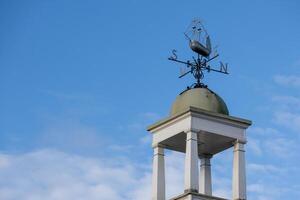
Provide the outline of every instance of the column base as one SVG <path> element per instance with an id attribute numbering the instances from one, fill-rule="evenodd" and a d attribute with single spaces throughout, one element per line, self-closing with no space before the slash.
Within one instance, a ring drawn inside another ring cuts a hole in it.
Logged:
<path id="1" fill-rule="evenodd" d="M 176 197 L 169 199 L 172 200 L 228 200 L 223 198 L 217 197 L 201 194 L 196 192 L 188 191 L 189 192 L 184 192 L 184 194 L 182 194 Z"/>

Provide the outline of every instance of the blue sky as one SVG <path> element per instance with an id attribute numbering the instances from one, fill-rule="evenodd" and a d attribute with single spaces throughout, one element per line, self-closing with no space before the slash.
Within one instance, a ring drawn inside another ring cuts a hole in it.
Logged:
<path id="1" fill-rule="evenodd" d="M 219 45 L 220 58 L 229 64 L 229 76 L 211 73 L 205 76 L 205 83 L 226 101 L 231 115 L 251 119 L 254 124 L 248 132 L 247 158 L 248 198 L 257 200 L 300 199 L 299 147 L 300 137 L 300 25 L 300 4 L 297 0 L 281 1 L 274 0 L 256 1 L 142 1 L 133 0 L 123 1 L 0 1 L 0 89 L 1 93 L 0 108 L 0 199 L 7 200 L 22 199 L 26 200 L 39 199 L 54 200 L 83 199 L 124 200 L 145 198 L 150 192 L 152 152 L 149 133 L 145 132 L 146 126 L 168 115 L 171 104 L 179 93 L 194 80 L 190 77 L 178 80 L 179 66 L 166 60 L 174 47 L 182 59 L 189 58 L 192 54 L 182 33 L 194 17 L 202 19 L 212 39 L 213 46 Z M 213 187 L 215 195 L 230 197 L 232 152 L 229 150 L 213 158 Z M 169 197 L 183 192 L 183 154 L 167 152 L 167 192 Z"/>

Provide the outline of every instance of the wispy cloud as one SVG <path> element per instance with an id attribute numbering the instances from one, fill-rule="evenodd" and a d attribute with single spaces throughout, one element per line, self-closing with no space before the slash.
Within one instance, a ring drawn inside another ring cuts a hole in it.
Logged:
<path id="1" fill-rule="evenodd" d="M 251 163 L 247 165 L 247 169 L 251 172 L 258 173 L 274 173 L 278 172 L 277 173 L 282 171 L 281 168 L 278 167 L 274 165 L 268 164 L 263 164 Z"/>
<path id="2" fill-rule="evenodd" d="M 300 87 L 300 76 L 290 75 L 277 75 L 273 77 L 275 78 L 274 79 L 275 83 L 276 83 L 283 86 L 296 87 Z"/>
<path id="3" fill-rule="evenodd" d="M 138 132 L 145 131 L 146 127 L 158 120 L 162 118 L 160 114 L 153 112 L 145 112 L 137 115 L 134 121 L 129 123 L 129 124 L 125 126 L 121 126 L 120 129 L 127 129 L 131 131 Z"/>
<path id="4" fill-rule="evenodd" d="M 152 138 L 150 134 L 148 135 L 147 135 L 143 137 L 140 138 L 140 143 L 143 144 L 151 144 Z"/>
<path id="5" fill-rule="evenodd" d="M 271 200 L 278 199 L 278 198 L 280 195 L 278 191 L 279 188 L 275 188 L 271 186 L 266 185 L 262 183 L 253 183 L 255 184 L 250 184 L 247 189 L 250 194 L 250 199 L 254 198 L 258 200 Z M 254 194 L 256 195 L 253 195 Z"/>
<path id="6" fill-rule="evenodd" d="M 283 126 L 289 130 L 296 130 L 296 131 L 300 129 L 300 97 L 289 95 L 274 95 L 271 100 L 277 104 L 273 105 L 275 106 L 275 108 L 273 112 L 273 120 L 275 123 Z M 300 81 L 300 76 L 299 79 Z"/>
<path id="7" fill-rule="evenodd" d="M 287 111 L 279 111 L 274 114 L 274 120 L 277 124 L 282 125 L 287 128 L 291 130 L 300 130 L 300 114 L 298 113 L 291 112 Z"/>
<path id="8" fill-rule="evenodd" d="M 66 118 L 61 119 L 53 119 L 48 121 L 42 132 L 35 138 L 37 146 L 41 146 L 51 148 L 55 148 L 63 150 L 78 152 L 80 150 L 90 151 L 101 148 L 105 143 L 105 138 L 100 136 L 99 129 L 98 131 L 96 127 L 90 126 L 79 121 L 71 118 L 65 119 Z"/>
<path id="9" fill-rule="evenodd" d="M 155 121 L 161 118 L 162 118 L 160 114 L 153 112 L 146 112 L 141 115 L 141 116 L 145 118 L 147 120 L 151 121 Z"/>
<path id="10" fill-rule="evenodd" d="M 138 171 L 138 165 L 123 160 L 101 159 L 90 158 L 64 153 L 60 151 L 48 150 L 42 150 L 34 152 L 18 155 L 0 155 L 1 162 L 7 164 L 0 166 L 0 199 L 7 200 L 17 200 L 21 199 L 26 200 L 40 199 L 49 200 L 70 200 L 83 199 L 96 200 L 100 199 L 111 200 L 140 199 L 135 196 L 136 190 L 140 190 L 140 182 L 146 182 L 147 188 L 150 184 L 148 179 L 145 181 L 145 177 L 148 177 L 150 172 L 146 171 L 140 176 L 135 172 Z M 146 196 L 150 195 L 147 191 L 143 191 Z"/>
<path id="11" fill-rule="evenodd" d="M 272 100 L 278 103 L 282 103 L 298 106 L 300 106 L 300 98 L 298 98 L 294 96 L 274 96 L 273 95 Z"/>
<path id="12" fill-rule="evenodd" d="M 248 131 L 249 133 L 249 135 L 261 136 L 266 137 L 272 137 L 280 135 L 280 133 L 277 129 L 269 127 L 261 127 L 253 126 L 255 127 L 250 127 Z"/>
<path id="13" fill-rule="evenodd" d="M 45 90 L 42 92 L 50 96 L 51 96 L 60 100 L 64 100 L 68 101 L 73 100 L 79 101 L 77 100 L 92 100 L 93 98 L 92 96 L 88 94 L 84 94 L 74 93 L 58 91 L 50 90 Z"/>
<path id="14" fill-rule="evenodd" d="M 0 154 L 0 199 L 7 200 L 31 200 L 35 199 L 54 200 L 66 200 L 87 199 L 92 200 L 96 199 L 111 200 L 129 200 L 151 199 L 151 182 L 152 172 L 151 163 L 138 163 L 125 159 L 104 158 L 86 157 L 49 149 L 45 149 L 23 154 L 15 155 Z M 183 192 L 184 173 L 184 154 L 166 151 L 166 181 L 167 197 L 170 198 L 178 195 Z M 229 197 L 231 194 L 231 180 L 220 176 L 215 182 L 214 194 L 224 197 Z"/>
<path id="15" fill-rule="evenodd" d="M 289 159 L 297 154 L 296 148 L 297 150 L 297 144 L 293 140 L 285 138 L 272 138 L 274 139 L 265 141 L 265 148 L 267 149 L 266 153 L 271 154 L 269 155 L 275 156 L 286 159 Z"/>
<path id="16" fill-rule="evenodd" d="M 18 155 L 0 154 L 0 199 L 7 200 L 70 200 L 84 199 L 95 200 L 101 199 L 106 200 L 130 200 L 151 199 L 151 162 L 141 163 L 134 162 L 126 158 L 122 159 L 94 157 L 86 157 L 49 149 L 45 149 Z M 183 192 L 184 172 L 184 154 L 166 151 L 166 180 L 167 198 L 174 197 Z M 248 187 L 249 195 L 255 199 L 263 199 L 262 197 L 273 199 L 279 199 L 288 193 L 284 193 L 284 188 L 281 188 L 281 193 L 272 192 L 276 187 L 263 182 L 255 183 L 251 182 Z M 213 194 L 221 197 L 230 198 L 231 194 L 231 175 L 224 169 L 222 173 L 213 171 Z M 281 169 L 270 164 L 262 165 L 264 164 L 251 163 L 248 166 L 250 172 L 267 174 L 272 173 L 280 174 Z M 219 158 L 227 163 L 228 161 L 227 156 Z M 216 165 L 221 164 L 218 161 Z"/>
<path id="17" fill-rule="evenodd" d="M 247 147 L 247 151 L 251 151 L 250 152 L 255 154 L 256 155 L 262 155 L 263 152 L 262 147 L 261 141 L 257 139 L 255 139 L 251 137 L 248 138 Z"/>
<path id="18" fill-rule="evenodd" d="M 97 158 L 80 156 L 49 149 L 45 149 L 18 155 L 14 155 L 0 154 L 0 199 L 7 200 L 31 200 L 35 199 L 52 200 L 71 200 L 82 199 L 97 200 L 101 199 L 106 200 L 129 200 L 151 199 L 151 163 L 144 163 L 144 164 L 132 162 L 127 159 Z M 167 184 L 167 196 L 169 197 L 180 194 L 183 188 L 183 170 L 184 156 L 178 153 L 168 153 L 166 160 Z"/>
<path id="19" fill-rule="evenodd" d="M 273 158 L 277 157 L 278 158 L 290 158 L 291 156 L 295 156 L 294 152 L 296 149 L 296 143 L 290 137 L 286 137 L 288 136 L 286 132 L 284 133 L 279 132 L 277 129 L 271 128 L 254 127 L 249 130 L 250 134 L 246 148 L 247 148 L 247 152 L 252 153 L 256 156 L 268 156 L 272 155 Z M 293 124 L 293 126 L 291 126 L 291 121 L 287 120 L 287 122 L 285 122 L 290 124 L 289 128 L 296 128 L 294 127 L 298 125 Z M 281 122 L 279 123 L 285 123 L 283 122 L 285 121 L 277 119 Z"/>
<path id="20" fill-rule="evenodd" d="M 280 95 L 282 96 L 277 95 L 272 97 L 272 101 L 275 102 L 278 107 L 277 110 L 281 110 L 300 111 L 300 98 L 293 96 L 283 95 L 285 96 Z"/>
<path id="21" fill-rule="evenodd" d="M 108 147 L 108 148 L 114 151 L 121 152 L 129 152 L 135 147 L 132 145 L 122 145 L 114 144 L 109 146 Z"/>

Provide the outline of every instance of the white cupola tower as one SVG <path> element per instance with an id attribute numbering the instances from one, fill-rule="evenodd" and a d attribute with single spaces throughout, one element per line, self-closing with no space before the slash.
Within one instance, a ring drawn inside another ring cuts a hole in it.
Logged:
<path id="1" fill-rule="evenodd" d="M 223 100 L 215 93 L 205 87 L 197 87 L 186 90 L 177 97 L 171 109 L 170 116 L 148 127 L 148 131 L 152 132 L 152 146 L 154 151 L 153 166 L 152 200 L 165 200 L 165 176 L 164 149 L 168 149 L 185 153 L 184 186 L 183 193 L 171 200 L 221 200 L 224 198 L 214 197 L 212 191 L 211 165 L 210 162 L 214 155 L 229 148 L 233 148 L 233 169 L 232 186 L 233 200 L 246 200 L 246 184 L 245 153 L 244 146 L 246 143 L 246 129 L 251 125 L 251 121 L 235 117 L 229 115 L 227 107 Z M 200 167 L 198 164 L 200 159 Z"/>

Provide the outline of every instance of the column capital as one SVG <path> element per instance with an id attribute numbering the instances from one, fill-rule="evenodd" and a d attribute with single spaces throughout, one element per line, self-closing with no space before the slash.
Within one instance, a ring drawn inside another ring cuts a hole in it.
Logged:
<path id="1" fill-rule="evenodd" d="M 247 141 L 244 141 L 236 139 L 236 140 L 232 142 L 233 145 L 238 144 L 243 144 L 243 145 L 247 143 Z"/>
<path id="2" fill-rule="evenodd" d="M 158 143 L 159 144 L 152 145 L 152 147 L 153 149 L 158 147 L 162 148 L 166 147 L 162 144 Z"/>
<path id="3" fill-rule="evenodd" d="M 213 154 L 200 154 L 199 157 L 199 159 L 211 159 L 213 156 Z"/>
<path id="4" fill-rule="evenodd" d="M 233 149 L 234 153 L 236 151 L 240 151 L 245 152 L 245 150 L 244 145 L 247 144 L 242 142 L 236 141 L 234 144 L 234 151 Z"/>
<path id="5" fill-rule="evenodd" d="M 187 133 L 190 132 L 197 133 L 200 131 L 195 129 L 190 128 L 188 129 L 187 129 L 183 132 Z"/>
<path id="6" fill-rule="evenodd" d="M 197 141 L 198 140 L 197 135 L 197 133 L 193 131 L 190 130 L 185 132 L 186 134 L 186 141 L 191 140 Z"/>
<path id="7" fill-rule="evenodd" d="M 164 148 L 160 146 L 157 146 L 153 148 L 154 152 L 154 157 L 156 155 L 160 155 L 164 156 Z"/>

